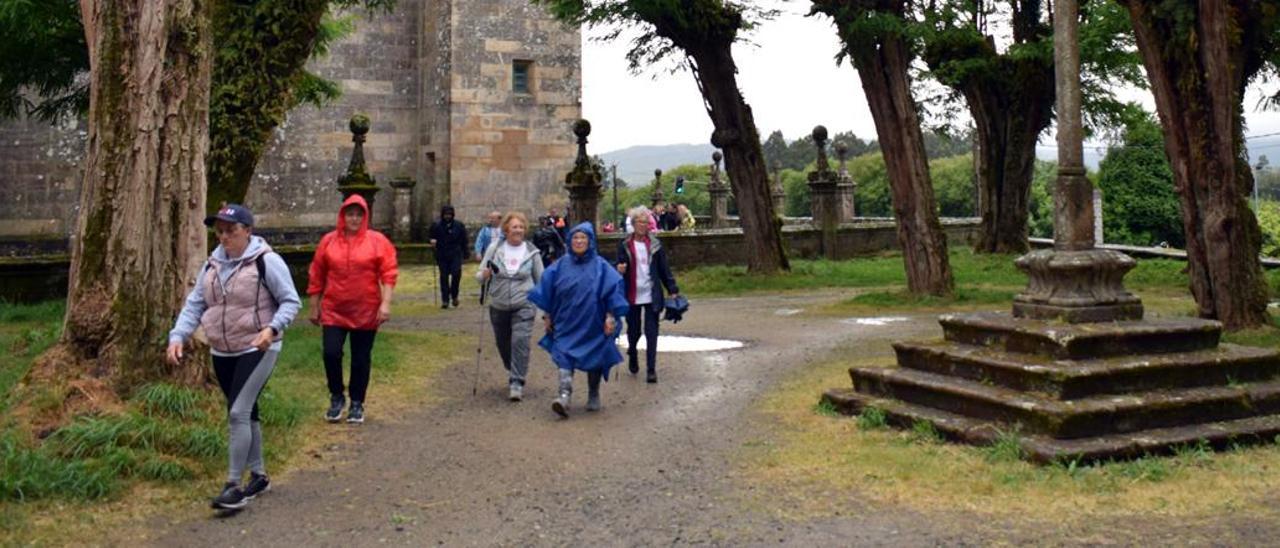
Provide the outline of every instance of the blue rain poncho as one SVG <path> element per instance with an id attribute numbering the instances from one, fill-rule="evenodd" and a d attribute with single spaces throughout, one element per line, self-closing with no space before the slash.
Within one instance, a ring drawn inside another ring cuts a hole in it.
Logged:
<path id="1" fill-rule="evenodd" d="M 554 329 L 540 340 L 539 346 L 548 351 L 554 363 L 561 369 L 577 369 L 587 371 L 600 371 L 606 379 L 610 369 L 623 360 L 614 340 L 622 330 L 621 320 L 630 308 L 625 296 L 622 277 L 609 262 L 598 255 L 596 237 L 591 223 L 585 221 L 570 230 L 568 242 L 578 232 L 584 232 L 589 240 L 589 248 L 581 257 L 570 251 L 545 271 L 540 282 L 529 294 L 528 300 L 550 315 Z M 612 313 L 617 323 L 612 337 L 604 334 L 604 324 L 607 313 Z"/>

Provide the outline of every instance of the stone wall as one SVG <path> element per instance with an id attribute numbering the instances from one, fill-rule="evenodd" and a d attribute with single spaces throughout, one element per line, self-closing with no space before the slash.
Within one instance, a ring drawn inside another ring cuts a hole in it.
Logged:
<path id="1" fill-rule="evenodd" d="M 349 161 L 352 144 L 347 122 L 354 113 L 365 113 L 372 121 L 364 152 L 368 167 L 382 188 L 374 207 L 374 225 L 385 229 L 390 220 L 391 178 L 404 175 L 419 181 L 414 192 L 415 235 L 433 220 L 441 203 L 453 202 L 463 220 L 474 221 L 490 209 L 519 209 L 536 214 L 551 204 L 564 205 L 560 181 L 571 168 L 574 153 L 570 125 L 580 114 L 580 32 L 559 24 L 526 0 L 400 0 L 392 13 L 353 11 L 357 32 L 331 47 L 328 56 L 310 63 L 310 70 L 339 84 L 344 96 L 324 108 L 296 108 L 274 134 L 245 201 L 257 214 L 262 231 L 304 241 L 321 229 L 333 227 L 340 198 L 335 183 Z M 78 204 L 78 165 L 84 150 L 84 131 L 73 122 L 56 127 L 36 121 L 0 123 L 0 254 L 10 254 L 40 235 L 59 242 L 72 232 Z M 532 94 L 512 94 L 511 63 L 517 59 L 533 61 Z"/>
<path id="2" fill-rule="evenodd" d="M 570 125 L 580 116 L 580 33 L 553 20 L 544 9 L 525 0 L 471 0 L 455 3 L 453 9 L 450 156 L 449 194 L 462 220 L 480 219 L 487 211 L 516 209 L 537 215 L 550 205 L 563 209 L 567 202 L 562 185 L 564 176 L 572 169 L 576 150 Z M 517 61 L 531 62 L 529 94 L 513 91 L 513 67 Z"/>

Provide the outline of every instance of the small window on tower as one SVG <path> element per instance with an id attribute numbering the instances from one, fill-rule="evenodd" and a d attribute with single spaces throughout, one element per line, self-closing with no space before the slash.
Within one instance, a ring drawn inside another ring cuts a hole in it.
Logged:
<path id="1" fill-rule="evenodd" d="M 532 68 L 533 62 L 529 60 L 515 60 L 513 63 L 513 83 L 512 88 L 513 92 L 521 94 L 531 94 L 531 90 Z"/>

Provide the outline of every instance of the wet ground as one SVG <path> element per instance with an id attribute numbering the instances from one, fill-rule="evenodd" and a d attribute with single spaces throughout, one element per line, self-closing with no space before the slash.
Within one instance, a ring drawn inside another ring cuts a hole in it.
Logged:
<path id="1" fill-rule="evenodd" d="M 585 379 L 579 377 L 570 420 L 559 420 L 550 410 L 555 372 L 544 351 L 535 350 L 525 402 L 507 402 L 504 374 L 486 331 L 479 395 L 471 397 L 473 362 L 454 365 L 439 381 L 445 403 L 413 412 L 395 423 L 379 420 L 374 386 L 368 410 L 369 422 L 353 431 L 350 441 L 317 454 L 326 466 L 281 477 L 272 490 L 235 517 L 170 523 L 159 517 L 154 523 L 157 544 L 175 546 L 547 545 L 661 545 L 684 544 L 747 545 L 927 545 L 986 544 L 992 541 L 1045 543 L 1035 530 L 994 533 L 963 515 L 923 516 L 893 506 L 862 505 L 846 509 L 840 517 L 809 521 L 784 520 L 745 505 L 751 487 L 734 478 L 733 459 L 745 441 L 759 435 L 761 422 L 752 405 L 771 388 L 841 346 L 844 354 L 886 355 L 893 339 L 934 337 L 941 334 L 933 315 L 897 316 L 858 322 L 796 312 L 838 297 L 833 293 L 698 300 L 680 324 L 663 323 L 663 334 L 738 340 L 747 344 L 738 350 L 660 354 L 660 383 L 653 386 L 617 367 L 618 376 L 603 385 L 603 411 L 584 413 Z M 473 304 L 459 309 L 399 326 L 462 330 L 474 336 L 481 315 Z M 1079 541 L 1141 542 L 1142 536 L 1076 536 Z M 1245 539 L 1266 539 L 1275 528 L 1268 524 L 1240 524 L 1256 528 Z"/>

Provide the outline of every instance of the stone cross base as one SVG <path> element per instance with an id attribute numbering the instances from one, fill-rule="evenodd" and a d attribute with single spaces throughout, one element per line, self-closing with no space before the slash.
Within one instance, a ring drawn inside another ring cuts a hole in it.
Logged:
<path id="1" fill-rule="evenodd" d="M 722 184 L 709 188 L 711 216 L 711 228 L 723 228 L 731 226 L 728 217 L 728 200 L 729 190 L 726 185 Z"/>
<path id="2" fill-rule="evenodd" d="M 1127 255 L 1113 250 L 1095 249 L 1072 251 L 1050 249 L 1033 251 L 1017 259 L 1014 264 L 1029 276 L 1027 288 L 1014 298 L 1013 315 L 1020 318 L 1064 321 L 1069 323 L 1106 322 L 1128 320 L 1139 320 L 1144 316 L 1141 300 L 1123 287 L 1123 276 L 1137 264 Z"/>

